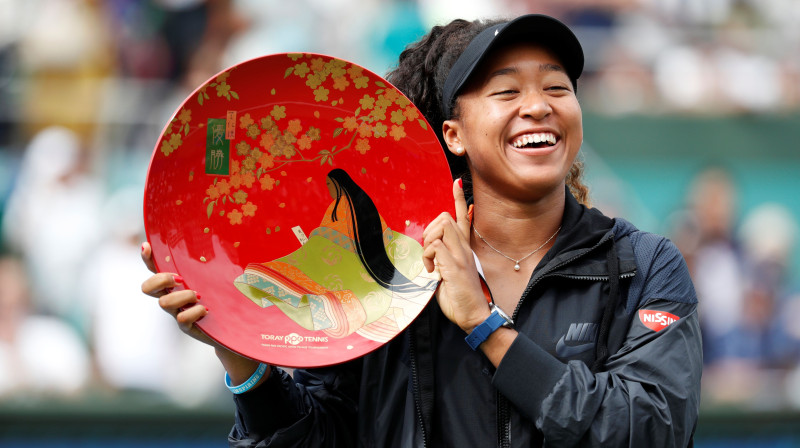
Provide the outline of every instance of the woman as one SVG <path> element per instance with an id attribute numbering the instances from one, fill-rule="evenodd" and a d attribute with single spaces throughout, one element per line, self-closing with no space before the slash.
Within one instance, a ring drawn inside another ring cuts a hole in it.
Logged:
<path id="1" fill-rule="evenodd" d="M 306 244 L 290 254 L 265 263 L 250 263 L 242 275 L 235 279 L 234 284 L 243 294 L 262 307 L 275 306 L 296 323 L 307 330 L 320 331 L 333 338 L 343 338 L 355 332 L 368 339 L 386 342 L 409 323 L 419 312 L 439 283 L 424 271 L 421 260 L 422 248 L 416 241 L 387 227 L 369 195 L 342 169 L 333 169 L 327 174 L 326 181 L 333 202 L 328 206 L 321 224 L 312 231 Z M 330 284 L 330 274 L 336 274 L 334 284 Z M 409 279 L 406 274 L 412 277 L 417 283 Z M 387 252 L 393 253 L 391 260 Z"/>
<path id="2" fill-rule="evenodd" d="M 437 268 L 443 278 L 436 297 L 409 328 L 379 350 L 349 364 L 311 371 L 296 370 L 293 379 L 278 369 L 262 367 L 217 348 L 217 353 L 234 383 L 246 385 L 234 397 L 238 415 L 229 439 L 232 446 L 666 446 L 690 445 L 698 413 L 701 354 L 695 294 L 684 263 L 676 248 L 666 239 L 639 231 L 622 219 L 613 220 L 586 206 L 586 189 L 580 182 L 580 164 L 575 162 L 582 140 L 581 112 L 574 92 L 584 63 L 580 45 L 568 27 L 549 17 L 529 14 L 509 22 L 456 21 L 436 28 L 401 54 L 398 67 L 387 77 L 419 107 L 440 135 L 455 176 L 468 175 L 469 183 L 454 182 L 455 216 L 441 215 L 425 229 L 423 261 L 429 271 Z M 174 314 L 183 306 L 190 307 L 176 316 L 181 328 L 197 336 L 191 324 L 206 313 L 190 291 L 161 295 L 161 307 Z M 162 290 L 175 284 L 169 274 L 158 274 L 143 284 L 143 291 Z M 144 246 L 143 257 L 149 260 L 149 248 Z"/>

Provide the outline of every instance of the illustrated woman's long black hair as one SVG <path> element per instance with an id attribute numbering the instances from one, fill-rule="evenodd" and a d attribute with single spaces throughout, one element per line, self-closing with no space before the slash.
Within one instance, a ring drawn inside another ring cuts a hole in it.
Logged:
<path id="1" fill-rule="evenodd" d="M 385 288 L 402 293 L 406 293 L 425 290 L 425 288 L 415 284 L 396 269 L 386 252 L 383 239 L 383 231 L 378 211 L 372 200 L 352 179 L 343 169 L 334 169 L 328 173 L 328 177 L 332 182 L 336 191 L 335 204 L 331 216 L 331 221 L 337 221 L 343 217 L 337 216 L 337 208 L 343 196 L 350 203 L 350 223 L 357 253 L 370 276 L 379 284 Z"/>

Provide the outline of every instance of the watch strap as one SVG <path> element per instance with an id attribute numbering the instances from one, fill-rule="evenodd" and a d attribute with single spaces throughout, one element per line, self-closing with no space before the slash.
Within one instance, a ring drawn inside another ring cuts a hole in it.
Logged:
<path id="1" fill-rule="evenodd" d="M 508 322 L 495 308 L 488 318 L 475 328 L 473 330 L 470 334 L 466 336 L 465 340 L 472 350 L 477 350 L 480 345 L 495 331 L 502 326 L 506 325 Z"/>

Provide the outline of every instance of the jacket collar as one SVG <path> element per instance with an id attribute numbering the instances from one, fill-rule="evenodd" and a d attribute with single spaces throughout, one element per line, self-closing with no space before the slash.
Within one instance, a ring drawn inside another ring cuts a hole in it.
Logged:
<path id="1" fill-rule="evenodd" d="M 535 277 L 557 270 L 562 273 L 590 276 L 607 276 L 608 272 L 605 253 L 611 246 L 608 241 L 611 237 L 616 239 L 616 248 L 620 261 L 620 275 L 629 274 L 635 271 L 635 260 L 629 238 L 617 236 L 613 232 L 615 220 L 606 216 L 595 208 L 588 208 L 577 201 L 566 186 L 565 207 L 562 222 L 562 229 L 553 246 L 545 255 L 534 272 Z"/>

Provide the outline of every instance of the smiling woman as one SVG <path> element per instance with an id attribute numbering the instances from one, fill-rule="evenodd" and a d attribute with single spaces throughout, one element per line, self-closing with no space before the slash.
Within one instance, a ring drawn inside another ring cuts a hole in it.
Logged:
<path id="1" fill-rule="evenodd" d="M 376 351 L 351 362 L 322 369 L 296 370 L 292 376 L 275 366 L 268 368 L 219 348 L 216 353 L 234 381 L 236 423 L 228 438 L 232 446 L 384 446 L 543 446 L 636 446 L 650 446 L 655 439 L 663 446 L 686 446 L 692 443 L 700 399 L 701 348 L 696 295 L 683 258 L 671 242 L 588 207 L 588 190 L 580 181 L 581 165 L 577 158 L 583 139 L 582 111 L 575 94 L 584 59 L 579 41 L 565 25 L 549 16 L 527 15 L 508 21 L 456 21 L 435 28 L 401 54 L 397 68 L 386 78 L 410 98 L 437 132 L 454 178 L 455 217 L 444 211 L 424 229 L 422 259 L 426 270 L 442 276 L 435 297 L 406 330 Z M 177 305 L 195 303 L 193 296 L 161 295 L 163 305 L 193 337 L 192 325 L 203 313 L 178 312 Z M 174 280 L 156 275 L 142 289 L 157 292 L 172 286 Z M 652 316 L 670 316 L 655 326 Z"/>
<path id="2" fill-rule="evenodd" d="M 563 185 L 582 143 L 581 111 L 570 79 L 560 60 L 550 50 L 525 42 L 517 44 L 507 44 L 484 61 L 473 77 L 462 89 L 450 120 L 443 123 L 443 135 L 448 148 L 464 148 L 468 157 L 474 192 L 486 191 L 489 184 L 495 189 L 525 201 L 538 200 L 552 194 L 563 195 Z M 479 198 L 475 197 L 477 207 Z"/>

